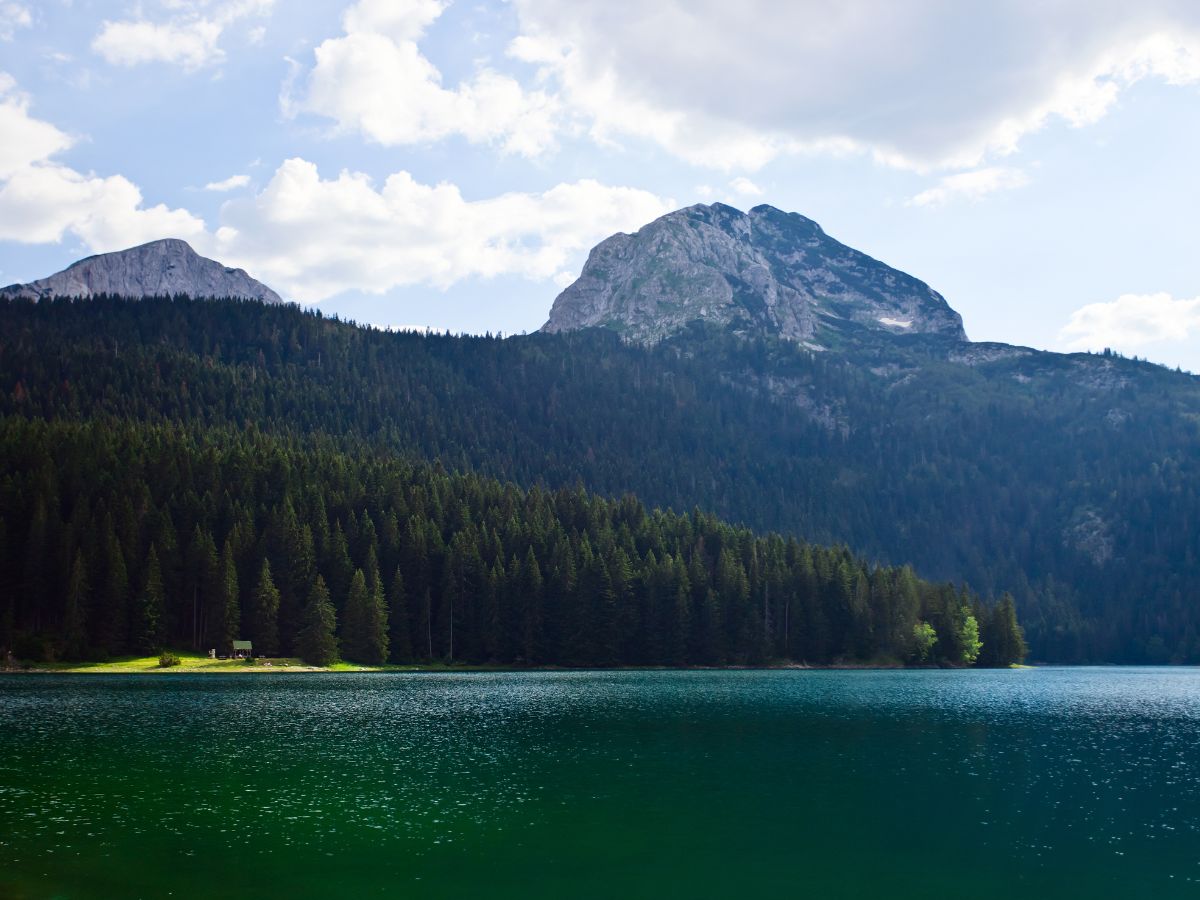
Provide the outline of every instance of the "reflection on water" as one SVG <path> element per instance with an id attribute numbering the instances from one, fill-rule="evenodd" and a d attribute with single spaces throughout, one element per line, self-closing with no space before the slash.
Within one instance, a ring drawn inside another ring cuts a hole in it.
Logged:
<path id="1" fill-rule="evenodd" d="M 250 891 L 298 897 L 339 895 L 611 897 L 623 893 L 700 897 L 780 891 L 819 898 L 886 893 L 890 897 L 1039 895 L 1135 897 L 1197 896 L 1200 884 L 1200 671 L 1174 669 L 1042 669 L 998 672 L 619 672 L 390 675 L 0 676 L 0 897 L 234 897 Z"/>

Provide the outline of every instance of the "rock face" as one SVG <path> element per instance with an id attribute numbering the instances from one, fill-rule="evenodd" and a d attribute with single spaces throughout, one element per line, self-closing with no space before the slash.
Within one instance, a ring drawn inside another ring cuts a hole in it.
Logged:
<path id="1" fill-rule="evenodd" d="M 746 213 L 723 204 L 692 206 L 663 216 L 633 234 L 617 234 L 600 243 L 591 252 L 580 277 L 557 297 L 543 331 L 556 332 L 596 326 L 610 327 L 637 341 L 657 341 L 696 320 L 715 322 L 746 333 L 767 332 L 815 346 L 827 346 L 834 335 L 855 325 L 895 333 L 936 333 L 966 341 L 960 316 L 928 285 L 832 239 L 812 220 L 762 204 Z"/>
<path id="2" fill-rule="evenodd" d="M 200 256 L 184 240 L 164 239 L 122 251 L 97 255 L 80 260 L 61 272 L 28 284 L 0 288 L 0 295 L 25 297 L 40 299 L 56 296 L 87 298 L 99 294 L 141 297 L 167 295 L 185 295 L 193 297 L 254 299 L 279 304 L 281 299 L 273 290 L 249 276 L 243 269 L 228 268 L 216 261 Z"/>

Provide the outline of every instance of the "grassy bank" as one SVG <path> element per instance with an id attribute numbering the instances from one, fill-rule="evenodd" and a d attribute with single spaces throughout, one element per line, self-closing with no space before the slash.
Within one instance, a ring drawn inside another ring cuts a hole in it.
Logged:
<path id="1" fill-rule="evenodd" d="M 120 657 L 101 662 L 45 662 L 22 664 L 11 672 L 70 674 L 168 674 L 172 673 L 255 674 L 310 672 L 451 672 L 557 670 L 557 666 L 538 666 L 525 668 L 501 665 L 445 663 L 441 662 L 424 664 L 368 666 L 341 661 L 325 667 L 311 666 L 296 658 L 260 658 L 252 661 L 233 659 L 220 660 L 189 651 L 179 651 L 172 654 L 180 660 L 177 666 L 161 667 L 158 655 Z M 689 669 L 778 669 L 893 670 L 911 668 L 896 660 L 884 658 L 870 662 L 814 666 L 792 662 L 780 662 L 758 666 L 685 667 Z M 1027 669 L 1031 666 L 1013 664 L 1011 669 Z M 622 668 L 661 668 L 657 667 L 617 667 Z"/>
<path id="2" fill-rule="evenodd" d="M 368 671 L 412 671 L 423 668 L 441 668 L 445 667 L 389 666 L 372 667 L 340 662 L 327 667 L 310 666 L 298 658 L 260 658 L 252 661 L 236 659 L 212 659 L 205 655 L 192 652 L 174 652 L 180 664 L 169 667 L 160 667 L 158 655 L 121 657 L 101 662 L 68 662 L 34 663 L 24 671 L 59 673 L 107 674 L 182 673 L 246 674 L 278 672 L 341 671 L 357 672 Z"/>

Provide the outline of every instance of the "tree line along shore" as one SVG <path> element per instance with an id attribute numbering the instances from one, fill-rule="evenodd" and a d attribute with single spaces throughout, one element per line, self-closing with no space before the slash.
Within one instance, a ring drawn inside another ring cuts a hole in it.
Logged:
<path id="1" fill-rule="evenodd" d="M 427 663 L 505 666 L 663 666 L 916 664 L 1005 666 L 1021 660 L 1026 650 L 1010 597 L 988 602 L 960 586 L 924 581 L 908 567 L 874 566 L 843 547 L 822 548 L 776 534 L 757 534 L 697 510 L 687 514 L 648 509 L 633 496 L 611 500 L 577 489 L 533 489 L 368 450 L 353 454 L 316 439 L 303 442 L 256 432 L 120 422 L 49 422 L 10 417 L 0 421 L 0 603 L 0 644 L 22 659 L 49 661 L 99 660 L 180 647 L 228 654 L 235 640 L 250 639 L 257 655 L 296 657 L 319 667 L 339 660 L 369 666 Z"/>

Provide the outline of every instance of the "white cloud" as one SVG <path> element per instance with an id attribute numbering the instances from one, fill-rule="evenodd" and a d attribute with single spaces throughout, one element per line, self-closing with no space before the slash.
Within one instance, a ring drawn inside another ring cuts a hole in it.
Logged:
<path id="1" fill-rule="evenodd" d="M 0 41 L 11 41 L 19 29 L 31 27 L 33 20 L 32 15 L 28 6 L 24 3 L 8 0 L 8 2 L 0 2 Z"/>
<path id="2" fill-rule="evenodd" d="M 145 209 L 139 188 L 122 176 L 99 177 L 78 172 L 54 161 L 52 157 L 71 146 L 72 139 L 54 126 L 29 115 L 29 99 L 19 92 L 12 77 L 0 72 L 0 130 L 7 138 L 0 145 L 0 239 L 28 243 L 58 242 L 70 232 L 95 251 L 113 250 L 165 236 L 193 238 L 203 235 L 204 223 L 183 209 L 171 210 L 161 204 Z"/>
<path id="3" fill-rule="evenodd" d="M 360 0 L 346 10 L 343 22 L 346 34 L 369 33 L 384 35 L 398 42 L 414 42 L 420 39 L 428 28 L 443 12 L 450 3 L 439 0 Z"/>
<path id="4" fill-rule="evenodd" d="M 214 4 L 200 0 L 178 0 L 165 5 L 175 13 L 165 21 L 158 22 L 139 17 L 131 20 L 105 21 L 91 48 L 112 65 L 132 66 L 155 62 L 177 64 L 188 70 L 194 70 L 220 61 L 224 55 L 219 43 L 221 36 L 229 26 L 242 19 L 269 13 L 275 0 L 231 0 Z"/>
<path id="5" fill-rule="evenodd" d="M 141 191 L 123 176 L 98 177 L 82 174 L 65 166 L 41 164 L 17 172 L 0 186 L 0 239 L 29 243 L 59 242 L 67 232 L 79 237 L 95 253 L 117 250 L 167 236 L 193 240 L 203 238 L 205 224 L 185 210 L 168 208 L 161 204 L 144 209 Z"/>
<path id="6" fill-rule="evenodd" d="M 733 179 L 729 184 L 730 188 L 736 193 L 745 197 L 757 197 L 762 196 L 764 192 L 759 186 L 749 179 L 742 176 Z"/>
<path id="7" fill-rule="evenodd" d="M 632 137 L 652 140 L 682 159 L 712 167 L 751 171 L 783 153 L 868 153 L 883 163 L 917 169 L 979 167 L 987 158 L 1012 153 L 1026 135 L 1056 120 L 1080 127 L 1103 117 L 1126 87 L 1148 76 L 1183 85 L 1200 81 L 1200 6 L 1186 0 L 1104 0 L 1034 3 L 1025 0 L 948 4 L 941 0 L 916 0 L 901 4 L 870 0 L 800 0 L 782 5 L 775 0 L 691 0 L 687 3 L 647 3 L 643 0 L 515 0 L 521 30 L 510 51 L 518 58 L 541 66 L 543 81 L 557 85 L 565 106 L 601 141 Z"/>
<path id="8" fill-rule="evenodd" d="M 213 192 L 227 192 L 247 186 L 250 181 L 249 176 L 244 174 L 236 174 L 220 181 L 211 182 L 205 185 L 205 190 Z"/>
<path id="9" fill-rule="evenodd" d="M 1200 297 L 1189 300 L 1175 299 L 1169 294 L 1160 292 L 1146 295 L 1126 294 L 1111 302 L 1090 304 L 1075 311 L 1059 336 L 1068 350 L 1099 350 L 1110 348 L 1124 352 L 1136 350 L 1148 344 L 1185 341 L 1194 338 L 1200 340 Z"/>
<path id="10" fill-rule="evenodd" d="M 221 52 L 217 43 L 223 29 L 214 22 L 201 19 L 187 22 L 155 23 L 144 21 L 105 22 L 101 32 L 93 41 L 92 48 L 111 64 L 129 66 L 153 62 L 176 63 L 187 69 L 197 69 L 220 58 Z"/>
<path id="11" fill-rule="evenodd" d="M 72 142 L 70 137 L 51 124 L 29 116 L 29 98 L 18 90 L 14 79 L 6 73 L 0 72 L 0 134 L 4 134 L 4 140 L 0 141 L 0 179 L 9 177 L 15 172 L 68 148 Z"/>
<path id="12" fill-rule="evenodd" d="M 1005 167 L 989 167 L 943 177 L 936 186 L 921 192 L 910 199 L 908 205 L 922 207 L 938 207 L 958 199 L 975 202 L 990 194 L 1023 187 L 1029 184 L 1029 177 L 1022 170 Z"/>
<path id="13" fill-rule="evenodd" d="M 514 275 L 536 280 L 559 278 L 572 257 L 615 231 L 635 228 L 673 208 L 674 202 L 637 189 L 606 186 L 590 180 L 560 184 L 542 193 L 510 193 L 483 200 L 468 201 L 453 184 L 424 185 L 405 172 L 394 173 L 378 188 L 363 174 L 343 171 L 334 179 L 322 179 L 315 164 L 302 159 L 289 159 L 280 166 L 262 192 L 249 199 L 227 202 L 222 212 L 223 227 L 216 232 L 215 249 L 221 259 L 244 267 L 293 298 L 312 303 L 351 289 L 375 292 L 421 283 L 444 287 L 466 278 Z"/>
<path id="14" fill-rule="evenodd" d="M 73 143 L 69 135 L 30 115 L 30 104 L 10 76 L 0 73 L 0 128 L 11 140 L 0 143 L 0 240 L 51 244 L 73 235 L 94 252 L 106 252 L 165 237 L 188 239 L 198 251 L 243 267 L 294 298 L 313 302 L 353 288 L 375 293 L 406 285 L 427 284 L 443 288 L 465 279 L 508 275 L 563 284 L 577 255 L 616 230 L 632 230 L 674 208 L 674 201 L 634 188 L 607 186 L 591 180 L 562 183 L 540 193 L 508 193 L 481 200 L 466 200 L 454 184 L 423 185 L 401 170 L 377 187 L 366 175 L 345 170 L 333 179 L 322 179 L 314 163 L 295 158 L 282 163 L 261 192 L 225 202 L 215 233 L 188 210 L 146 205 L 138 187 L 122 175 L 99 176 L 74 170 L 54 158 Z M 248 185 L 249 176 L 239 175 L 207 186 L 215 190 Z"/>
<path id="15" fill-rule="evenodd" d="M 296 96 L 291 95 L 295 86 L 287 88 L 281 102 L 287 115 L 305 112 L 333 119 L 342 131 L 356 131 L 382 145 L 401 145 L 437 141 L 457 134 L 472 142 L 499 144 L 505 151 L 534 157 L 555 145 L 557 102 L 541 90 L 526 91 L 516 79 L 485 67 L 456 87 L 444 88 L 439 70 L 421 52 L 417 43 L 428 26 L 443 12 L 444 4 L 435 0 L 363 0 L 348 9 L 343 20 L 345 35 L 322 42 L 314 51 L 315 63 Z"/>

